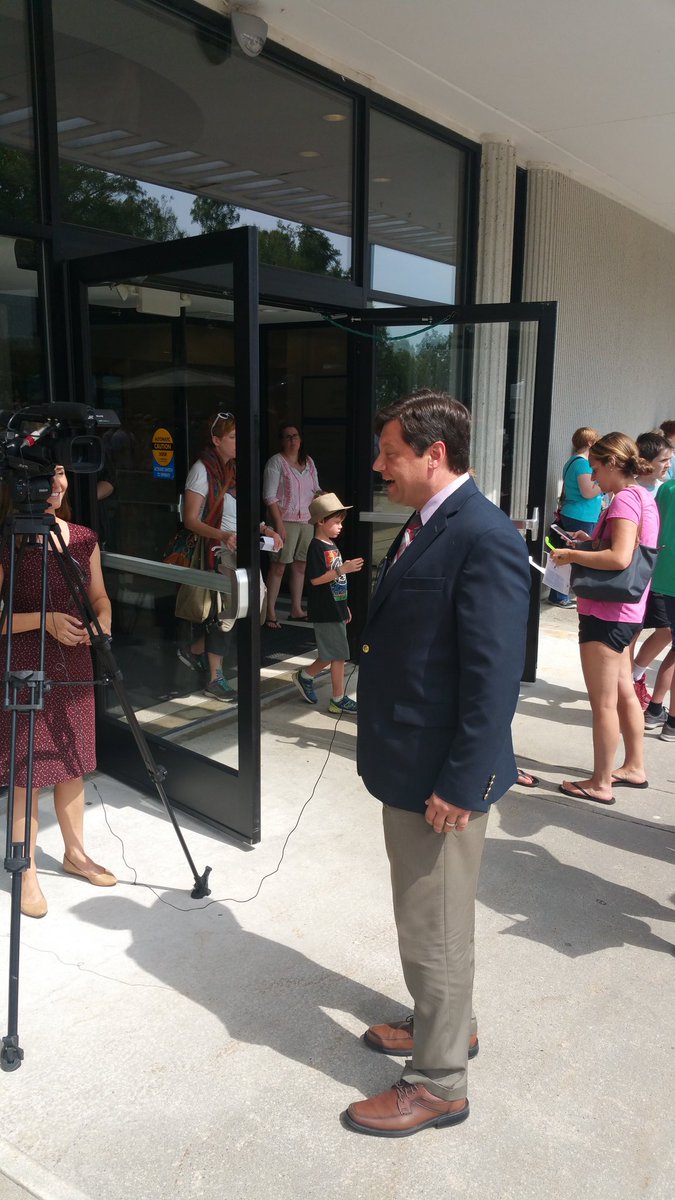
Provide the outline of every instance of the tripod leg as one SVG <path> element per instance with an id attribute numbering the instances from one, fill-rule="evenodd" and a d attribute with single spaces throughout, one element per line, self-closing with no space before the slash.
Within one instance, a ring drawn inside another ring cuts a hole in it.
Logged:
<path id="1" fill-rule="evenodd" d="M 122 681 L 122 676 L 109 646 L 108 640 L 104 636 L 97 648 L 107 668 L 106 673 L 111 682 L 128 722 L 130 730 L 138 749 L 149 777 L 168 815 L 194 878 L 195 885 L 191 892 L 191 897 L 197 899 L 210 895 L 210 888 L 206 885 L 212 868 L 207 865 L 201 877 L 198 873 L 163 785 L 163 781 L 166 777 L 165 769 L 156 763 L 129 700 Z"/>
<path id="2" fill-rule="evenodd" d="M 29 860 L 29 866 L 20 873 L 21 885 L 21 911 L 33 909 L 39 910 L 46 902 L 38 881 L 35 859 L 36 844 L 38 829 L 38 805 L 39 789 L 32 789 L 32 803 L 27 807 L 27 789 L 15 786 L 14 813 L 12 832 L 12 841 L 17 844 L 25 844 Z M 26 828 L 26 808 L 30 807 L 30 830 Z"/>
<path id="3" fill-rule="evenodd" d="M 6 844 L 4 866 L 11 876 L 11 896 L 9 952 L 8 1032 L 2 1039 L 0 1054 L 0 1070 L 11 1072 L 19 1068 L 24 1056 L 18 1037 L 20 943 L 21 903 L 24 873 L 32 866 L 32 851 L 26 839 L 26 829 L 33 829 L 32 790 L 35 716 L 44 705 L 44 686 L 45 608 L 47 584 L 47 526 L 40 523 L 34 529 L 32 519 L 24 519 L 23 532 L 27 534 L 42 530 L 43 534 L 39 652 L 39 670 L 14 672 L 12 650 L 15 577 L 26 547 L 26 541 L 17 547 L 17 528 L 23 518 L 13 516 L 7 519 L 6 527 L 9 531 L 9 576 L 3 580 L 3 634 L 5 641 L 5 661 L 3 706 L 11 715 Z M 19 716 L 28 723 L 26 747 L 26 789 L 21 789 L 23 805 L 19 820 L 23 817 L 23 839 L 15 828 L 16 770 L 16 751 Z M 20 696 L 25 687 L 30 696 L 27 702 L 20 702 Z"/>
<path id="4" fill-rule="evenodd" d="M 83 583 L 57 524 L 49 535 L 59 544 L 60 552 L 55 556 L 63 578 L 67 585 L 93 646 L 99 654 L 105 668 L 105 674 L 112 684 L 149 777 L 168 815 L 194 878 L 194 885 L 190 897 L 197 899 L 211 895 L 207 880 L 212 870 L 209 866 L 199 875 L 184 838 L 163 785 L 166 774 L 165 769 L 156 763 L 128 698 L 121 673 L 110 647 L 110 640 L 103 632 L 95 614 Z"/>

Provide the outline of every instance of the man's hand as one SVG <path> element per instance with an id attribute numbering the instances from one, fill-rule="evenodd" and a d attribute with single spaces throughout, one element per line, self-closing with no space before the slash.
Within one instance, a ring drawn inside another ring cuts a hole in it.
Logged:
<path id="1" fill-rule="evenodd" d="M 435 832 L 440 834 L 452 831 L 460 832 L 466 828 L 471 814 L 471 810 L 466 810 L 445 802 L 433 792 L 426 802 L 426 810 L 425 819 L 428 824 L 432 826 Z"/>

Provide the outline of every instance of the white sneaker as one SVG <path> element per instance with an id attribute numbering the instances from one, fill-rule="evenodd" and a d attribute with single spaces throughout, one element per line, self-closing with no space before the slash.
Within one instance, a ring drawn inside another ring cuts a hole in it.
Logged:
<path id="1" fill-rule="evenodd" d="M 660 736 L 660 740 L 667 741 L 671 741 L 675 742 L 675 726 L 669 725 L 666 721 L 663 726 Z"/>

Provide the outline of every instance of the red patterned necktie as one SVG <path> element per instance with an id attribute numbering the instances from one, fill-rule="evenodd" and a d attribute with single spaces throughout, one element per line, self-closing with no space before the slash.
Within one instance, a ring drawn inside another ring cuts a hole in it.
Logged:
<path id="1" fill-rule="evenodd" d="M 415 512 L 410 519 L 404 530 L 402 538 L 394 556 L 392 562 L 396 562 L 408 547 L 411 543 L 416 535 L 422 527 L 421 517 L 419 512 Z"/>

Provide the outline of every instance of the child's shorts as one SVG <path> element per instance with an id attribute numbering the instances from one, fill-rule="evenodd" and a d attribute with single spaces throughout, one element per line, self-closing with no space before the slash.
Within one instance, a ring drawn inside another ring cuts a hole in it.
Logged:
<path id="1" fill-rule="evenodd" d="M 349 657 L 349 649 L 346 631 L 346 624 L 343 620 L 342 621 L 313 623 L 319 659 L 325 662 L 340 661 L 347 661 Z"/>

